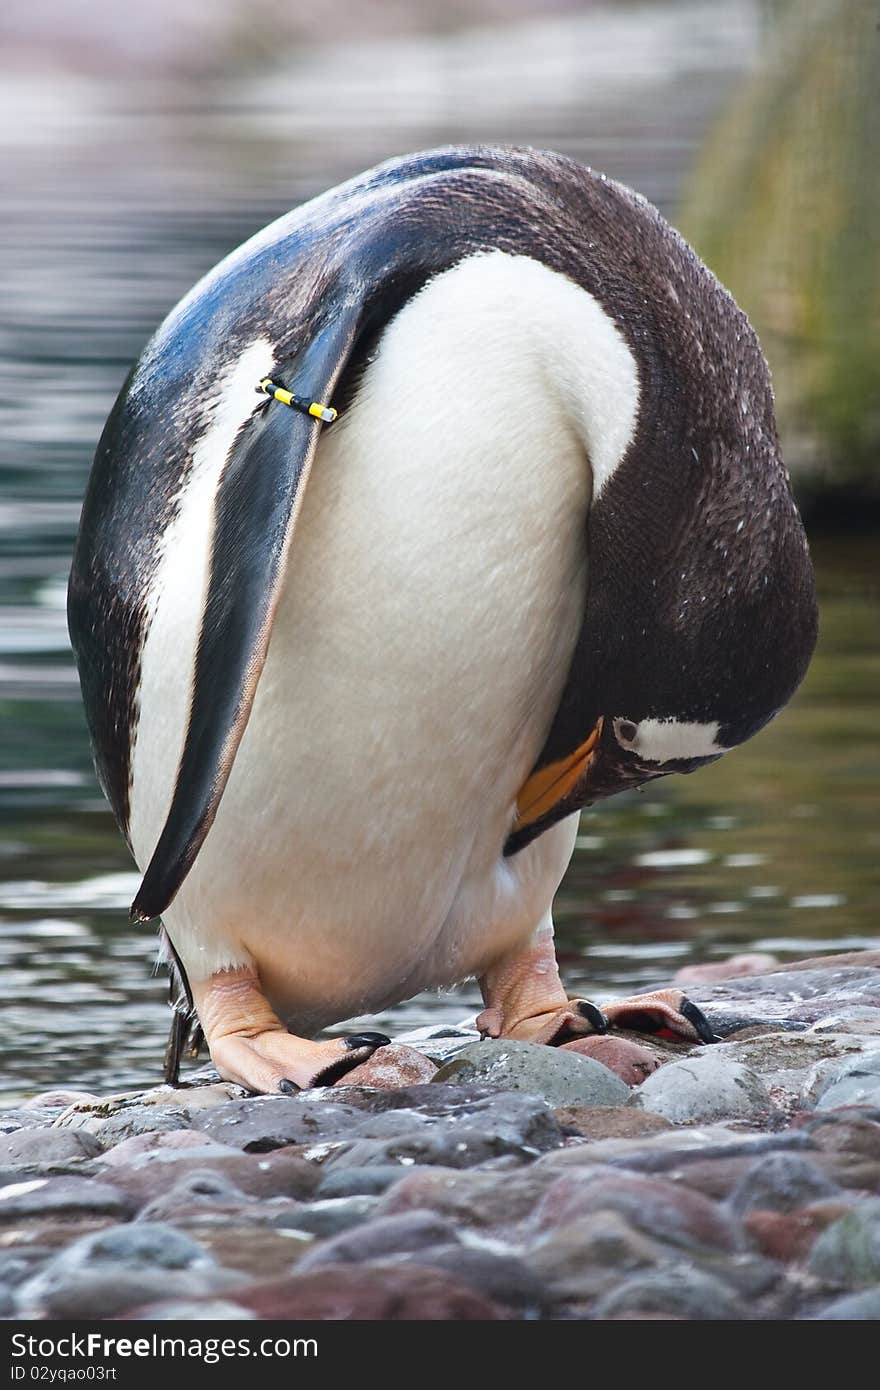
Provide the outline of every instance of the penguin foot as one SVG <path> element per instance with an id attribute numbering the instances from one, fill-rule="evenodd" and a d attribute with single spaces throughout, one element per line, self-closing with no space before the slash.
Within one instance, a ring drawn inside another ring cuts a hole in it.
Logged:
<path id="1" fill-rule="evenodd" d="M 476 1025 L 483 1038 L 506 1038 L 550 1045 L 558 1045 L 584 1036 L 606 1033 L 607 1022 L 601 1010 L 589 1000 L 575 999 L 566 1001 L 564 1006 L 516 1018 L 506 1018 L 498 1007 L 485 1009 L 476 1019 Z"/>
<path id="2" fill-rule="evenodd" d="M 605 1005 L 604 1014 L 610 1026 L 680 1041 L 711 1043 L 718 1040 L 708 1020 L 702 1012 L 680 989 L 670 988 L 632 997 Z"/>
<path id="3" fill-rule="evenodd" d="M 588 1000 L 568 998 L 560 978 L 553 945 L 552 928 L 538 931 L 530 944 L 524 951 L 505 957 L 490 968 L 479 980 L 486 1007 L 476 1020 L 476 1026 L 484 1038 L 504 1038 L 555 1045 L 586 1035 L 606 1032 L 607 1023 L 602 1011 Z"/>
<path id="4" fill-rule="evenodd" d="M 214 1065 L 222 1077 L 259 1094 L 290 1093 L 316 1085 L 330 1085 L 390 1041 L 385 1035 L 365 1032 L 317 1042 L 291 1034 L 269 1005 L 260 988 L 256 971 L 245 966 L 216 973 L 209 980 L 193 984 L 194 1001 Z"/>

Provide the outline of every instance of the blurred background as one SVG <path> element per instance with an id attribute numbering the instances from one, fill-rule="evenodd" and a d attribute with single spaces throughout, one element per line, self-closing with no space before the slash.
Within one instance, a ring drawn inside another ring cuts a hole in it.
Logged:
<path id="1" fill-rule="evenodd" d="M 695 778 L 673 778 L 585 813 L 574 862 L 556 904 L 561 956 L 569 987 L 594 995 L 664 982 L 680 966 L 760 949 L 780 959 L 879 944 L 880 469 L 880 9 L 875 0 L 558 0 L 459 0 L 430 6 L 398 0 L 156 0 L 141 8 L 94 0 L 6 0 L 0 13 L 0 738 L 0 1095 L 60 1084 L 108 1090 L 158 1080 L 167 1022 L 165 981 L 154 975 L 155 933 L 126 919 L 138 878 L 95 783 L 63 612 L 66 578 L 80 501 L 98 434 L 133 359 L 176 299 L 221 256 L 290 206 L 388 156 L 453 141 L 529 143 L 567 153 L 641 190 L 681 229 L 754 319 L 773 371 L 785 452 L 810 532 L 823 610 L 820 649 L 798 698 L 758 739 Z M 477 1002 L 475 989 L 422 997 L 373 1022 L 389 1030 L 464 1017 Z"/>

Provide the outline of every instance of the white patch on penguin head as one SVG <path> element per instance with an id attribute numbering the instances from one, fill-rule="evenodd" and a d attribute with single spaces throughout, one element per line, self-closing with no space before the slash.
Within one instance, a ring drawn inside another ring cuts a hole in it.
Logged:
<path id="1" fill-rule="evenodd" d="M 718 721 L 703 723 L 678 719 L 674 717 L 650 718 L 635 721 L 617 716 L 613 721 L 615 737 L 622 748 L 636 756 L 640 761 L 661 764 L 671 761 L 689 761 L 719 757 L 730 749 L 716 742 L 719 728 Z"/>

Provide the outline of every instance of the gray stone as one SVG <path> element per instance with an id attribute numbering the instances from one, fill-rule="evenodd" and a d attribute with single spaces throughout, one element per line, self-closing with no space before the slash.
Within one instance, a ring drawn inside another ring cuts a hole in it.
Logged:
<path id="1" fill-rule="evenodd" d="M 133 1320 L 162 1321 L 222 1321 L 253 1320 L 257 1317 L 253 1312 L 233 1302 L 217 1298 L 206 1298 L 202 1300 L 193 1300 L 184 1298 L 179 1300 L 162 1300 L 128 1311 L 127 1318 Z"/>
<path id="2" fill-rule="evenodd" d="M 311 1145 L 350 1137 L 362 1116 L 354 1106 L 316 1098 L 313 1092 L 297 1096 L 266 1096 L 230 1101 L 205 1111 L 191 1113 L 190 1122 L 209 1136 L 224 1144 L 252 1153 L 263 1153 L 290 1145 Z"/>
<path id="3" fill-rule="evenodd" d="M 688 993 L 693 1002 L 708 1013 L 715 1031 L 722 1036 L 749 1025 L 775 1023 L 779 1029 L 801 1029 L 852 1006 L 880 1007 L 880 971 L 877 967 L 877 953 L 858 952 L 836 960 L 826 957 L 798 963 L 795 967 L 762 975 L 731 980 L 712 986 L 689 986 Z"/>
<path id="4" fill-rule="evenodd" d="M 592 1058 L 536 1044 L 509 1040 L 486 1040 L 465 1047 L 453 1060 L 439 1069 L 435 1082 L 481 1082 L 505 1090 L 519 1091 L 542 1097 L 551 1107 L 567 1105 L 623 1105 L 630 1099 L 630 1090 L 620 1078 Z"/>
<path id="5" fill-rule="evenodd" d="M 0 1223 L 15 1221 L 27 1218 L 69 1215 L 111 1216 L 120 1219 L 132 1211 L 132 1204 L 116 1187 L 85 1177 L 51 1177 L 26 1179 L 0 1188 Z"/>
<path id="6" fill-rule="evenodd" d="M 437 1269 L 447 1272 L 458 1280 L 497 1302 L 526 1314 L 537 1314 L 551 1302 L 548 1290 L 534 1272 L 514 1252 L 456 1244 L 448 1244 L 394 1256 L 395 1261 L 415 1263 L 421 1268 Z"/>
<path id="7" fill-rule="evenodd" d="M 584 1172 L 571 1171 L 560 1177 L 546 1190 L 535 1213 L 534 1224 L 539 1231 L 563 1229 L 576 1220 L 590 1217 L 599 1212 L 615 1212 L 654 1241 L 689 1250 L 737 1250 L 743 1243 L 739 1225 L 721 1206 L 683 1184 L 672 1183 L 664 1179 L 601 1168 Z"/>
<path id="8" fill-rule="evenodd" d="M 17 1299 L 17 1310 L 21 1317 L 45 1316 L 55 1318 L 110 1317 L 155 1298 L 208 1293 L 220 1283 L 231 1283 L 234 1277 L 220 1272 L 200 1245 L 172 1227 L 159 1225 L 119 1225 L 82 1238 L 55 1257 L 40 1273 L 21 1287 Z"/>
<path id="9" fill-rule="evenodd" d="M 607 1291 L 609 1285 L 631 1271 L 653 1267 L 668 1255 L 662 1246 L 629 1224 L 621 1214 L 608 1210 L 600 1210 L 590 1215 L 576 1219 L 546 1235 L 529 1249 L 527 1257 L 530 1269 L 537 1275 L 554 1301 L 580 1303 L 591 1300 Z"/>
<path id="10" fill-rule="evenodd" d="M 323 1169 L 317 1195 L 321 1198 L 340 1198 L 352 1196 L 380 1196 L 406 1176 L 411 1176 L 416 1172 L 427 1171 L 423 1167 L 395 1164 L 378 1164 L 364 1168 L 331 1166 Z"/>
<path id="11" fill-rule="evenodd" d="M 872 1198 L 861 1202 L 822 1232 L 811 1249 L 808 1265 L 809 1271 L 829 1287 L 855 1288 L 880 1282 L 880 1199 Z"/>
<path id="12" fill-rule="evenodd" d="M 593 1316 L 597 1319 L 635 1319 L 647 1317 L 734 1321 L 748 1319 L 748 1309 L 719 1278 L 683 1266 L 635 1275 L 610 1292 L 595 1305 Z"/>
<path id="13" fill-rule="evenodd" d="M 180 1109 L 159 1107 L 154 1105 L 131 1105 L 117 1111 L 101 1121 L 94 1129 L 103 1147 L 108 1149 L 125 1140 L 137 1135 L 191 1128 L 186 1114 Z"/>
<path id="14" fill-rule="evenodd" d="M 354 1264 L 385 1260 L 394 1255 L 423 1251 L 432 1246 L 461 1244 L 453 1224 L 428 1211 L 413 1211 L 394 1216 L 379 1217 L 331 1239 L 323 1241 L 314 1249 L 307 1251 L 297 1266 L 297 1274 L 330 1264 Z"/>
<path id="15" fill-rule="evenodd" d="M 662 1116 L 675 1125 L 702 1124 L 724 1119 L 759 1121 L 767 1117 L 773 1108 L 769 1092 L 759 1076 L 749 1068 L 737 1062 L 716 1056 L 713 1048 L 698 1055 L 668 1064 L 648 1077 L 634 1097 L 633 1103 Z"/>
<path id="16" fill-rule="evenodd" d="M 531 1216 L 544 1193 L 557 1176 L 551 1172 L 538 1174 L 532 1166 L 499 1177 L 495 1172 L 459 1171 L 441 1168 L 411 1170 L 382 1197 L 378 1211 L 382 1215 L 427 1209 L 445 1217 L 460 1227 L 503 1232 Z"/>
<path id="17" fill-rule="evenodd" d="M 880 1008 L 861 1005 L 845 1008 L 817 1022 L 810 1031 L 817 1034 L 830 1033 L 849 1033 L 859 1035 L 870 1035 L 880 1033 Z"/>
<path id="18" fill-rule="evenodd" d="M 837 1300 L 815 1316 L 822 1320 L 880 1320 L 880 1287 L 875 1287 L 856 1294 L 847 1295 Z"/>
<path id="19" fill-rule="evenodd" d="M 825 1175 L 819 1167 L 802 1154 L 782 1152 L 766 1155 L 753 1164 L 734 1190 L 730 1199 L 730 1209 L 740 1215 L 755 1209 L 783 1212 L 792 1212 L 811 1203 L 833 1197 L 840 1193 L 841 1189 Z"/>
<path id="20" fill-rule="evenodd" d="M 440 1166 L 452 1168 L 470 1168 L 506 1155 L 525 1160 L 534 1157 L 535 1151 L 519 1143 L 509 1141 L 492 1132 L 460 1126 L 445 1131 L 433 1124 L 415 1132 L 388 1139 L 359 1139 L 349 1145 L 338 1148 L 327 1156 L 326 1167 L 333 1168 L 384 1166 L 395 1162 L 404 1166 Z"/>
<path id="21" fill-rule="evenodd" d="M 287 1198 L 275 1197 L 260 1205 L 256 1204 L 255 1199 L 222 1174 L 205 1170 L 196 1170 L 186 1174 L 166 1192 L 162 1193 L 140 1210 L 137 1220 L 141 1222 L 173 1222 L 187 1227 L 203 1221 L 269 1221 L 275 1216 L 290 1215 L 300 1210 L 300 1204 Z"/>
<path id="22" fill-rule="evenodd" d="M 322 1237 L 333 1237 L 360 1225 L 373 1215 L 378 1204 L 378 1196 L 364 1195 L 351 1195 L 318 1200 L 272 1217 L 272 1224 L 277 1228 L 293 1228 Z"/>
<path id="23" fill-rule="evenodd" d="M 207 1172 L 221 1176 L 248 1194 L 258 1197 L 307 1197 L 315 1190 L 320 1179 L 320 1171 L 316 1165 L 286 1153 L 255 1154 L 238 1152 L 222 1145 L 207 1142 L 200 1148 L 160 1149 L 140 1155 L 130 1163 L 107 1167 L 103 1175 L 107 1183 L 125 1193 L 137 1208 L 154 1199 L 190 1174 Z"/>
<path id="24" fill-rule="evenodd" d="M 94 1157 L 102 1152 L 103 1145 L 96 1137 L 85 1131 L 41 1128 L 27 1129 L 23 1128 L 0 1137 L 0 1163 L 23 1164 L 61 1162 Z"/>
<path id="25" fill-rule="evenodd" d="M 880 1051 L 872 1051 L 849 1059 L 839 1066 L 815 1103 L 818 1110 L 829 1110 L 847 1106 L 865 1106 L 880 1107 Z"/>

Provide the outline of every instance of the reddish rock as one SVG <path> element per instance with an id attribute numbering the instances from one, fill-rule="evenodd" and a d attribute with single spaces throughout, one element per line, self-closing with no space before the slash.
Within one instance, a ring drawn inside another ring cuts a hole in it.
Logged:
<path id="1" fill-rule="evenodd" d="M 553 1114 L 563 1132 L 575 1133 L 592 1140 L 637 1138 L 674 1128 L 669 1121 L 658 1115 L 630 1107 L 595 1107 L 565 1106 L 556 1109 Z"/>
<path id="2" fill-rule="evenodd" d="M 576 1039 L 562 1045 L 562 1050 L 593 1058 L 617 1075 L 630 1087 L 638 1086 L 661 1065 L 660 1057 L 648 1048 L 632 1041 L 611 1035 L 601 1035 Z"/>
<path id="3" fill-rule="evenodd" d="M 259 1197 L 286 1196 L 304 1198 L 312 1194 L 320 1181 L 320 1170 L 317 1166 L 279 1150 L 264 1154 L 237 1153 L 219 1145 L 206 1145 L 202 1147 L 187 1147 L 179 1151 L 163 1149 L 143 1154 L 129 1164 L 109 1167 L 102 1174 L 103 1181 L 122 1192 L 138 1206 L 142 1206 L 191 1173 L 209 1172 L 221 1176 L 247 1194 Z"/>
<path id="4" fill-rule="evenodd" d="M 400 1044 L 393 1044 L 377 1049 L 367 1060 L 344 1075 L 337 1084 L 348 1086 L 375 1087 L 393 1089 L 430 1082 L 438 1068 L 436 1064 L 413 1048 Z"/>
<path id="5" fill-rule="evenodd" d="M 542 1229 L 561 1228 L 580 1218 L 599 1212 L 615 1212 L 652 1238 L 684 1248 L 734 1251 L 740 1243 L 736 1225 L 727 1212 L 703 1195 L 663 1179 L 619 1171 L 606 1176 L 598 1170 L 584 1172 L 572 1171 L 556 1179 L 544 1194 L 536 1214 L 536 1225 Z"/>
<path id="6" fill-rule="evenodd" d="M 252 1311 L 260 1320 L 369 1320 L 373 1321 L 480 1320 L 499 1320 L 510 1316 L 509 1312 L 448 1274 L 407 1262 L 403 1264 L 376 1264 L 334 1267 L 274 1283 L 232 1291 L 226 1296 L 239 1305 Z"/>
<path id="7" fill-rule="evenodd" d="M 405 1176 L 383 1196 L 375 1212 L 378 1217 L 417 1209 L 431 1211 L 469 1228 L 506 1228 L 524 1219 L 533 1212 L 541 1196 L 557 1177 L 552 1171 L 539 1173 L 533 1169 L 505 1173 L 502 1182 L 494 1172 L 464 1171 L 438 1167 Z"/>
<path id="8" fill-rule="evenodd" d="M 707 982 L 712 983 L 770 972 L 780 967 L 779 959 L 770 954 L 755 952 L 736 955 L 724 961 L 686 966 L 678 970 L 672 979 L 675 984 L 682 985 Z"/>
<path id="9" fill-rule="evenodd" d="M 818 1235 L 849 1210 L 848 1204 L 840 1201 L 824 1201 L 790 1212 L 779 1212 L 767 1210 L 757 1210 L 747 1213 L 744 1218 L 744 1226 L 763 1254 L 785 1263 L 803 1259 L 808 1253 Z"/>
<path id="10" fill-rule="evenodd" d="M 102 1155 L 102 1162 L 114 1166 L 127 1165 L 144 1154 L 153 1152 L 159 1149 L 171 1149 L 204 1148 L 206 1144 L 205 1136 L 201 1131 L 183 1129 L 134 1135 L 111 1148 Z M 221 1154 L 225 1147 L 218 1143 L 216 1147 Z"/>
<path id="11" fill-rule="evenodd" d="M 100 1104 L 99 1098 L 93 1094 L 77 1090 L 57 1089 L 40 1093 L 21 1103 L 20 1108 L 25 1110 L 40 1109 L 66 1108 L 72 1105 L 85 1105 Z"/>

